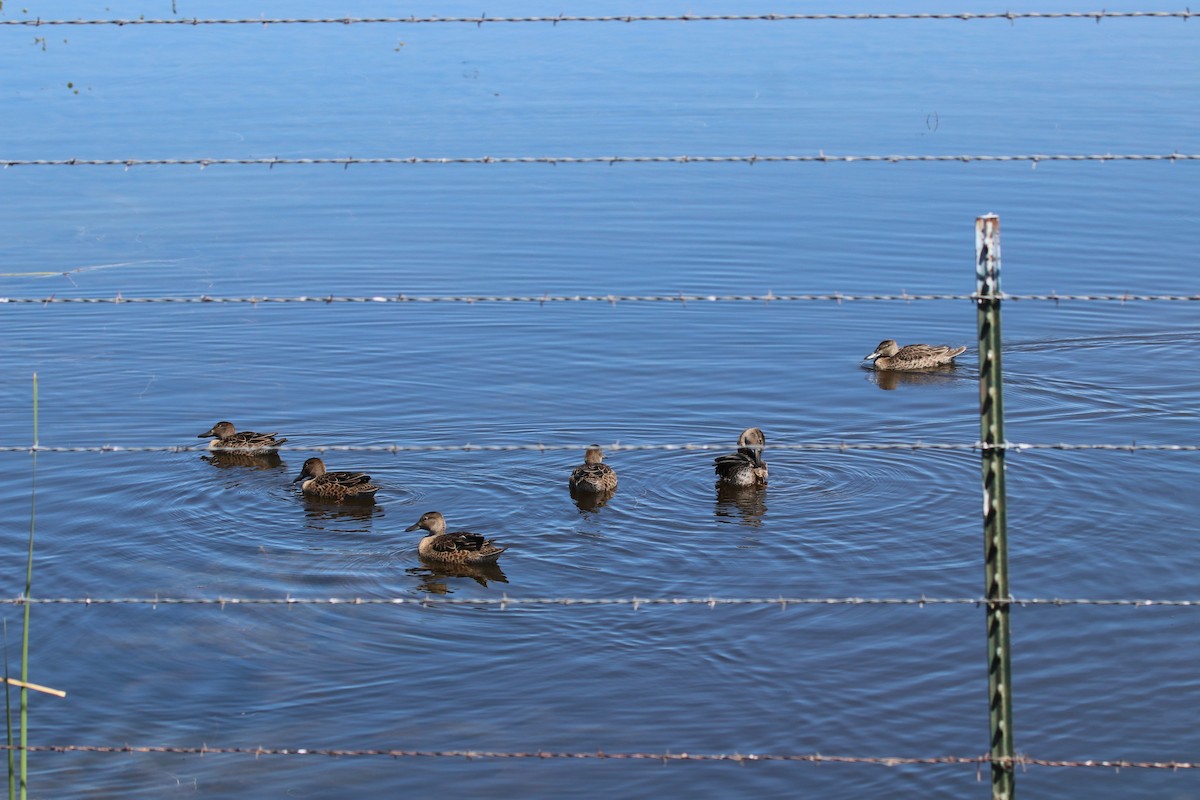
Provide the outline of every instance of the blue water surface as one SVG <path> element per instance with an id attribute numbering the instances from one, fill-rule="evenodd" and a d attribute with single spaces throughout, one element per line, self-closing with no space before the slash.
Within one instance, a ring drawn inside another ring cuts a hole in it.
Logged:
<path id="1" fill-rule="evenodd" d="M 32 608 L 31 679 L 69 694 L 31 699 L 31 744 L 180 747 L 189 753 L 31 755 L 31 797 L 344 797 L 453 792 L 464 797 L 987 797 L 975 765 L 666 762 L 658 759 L 561 759 L 212 754 L 194 748 L 852 756 L 866 758 L 975 757 L 989 750 L 984 616 L 977 605 L 496 605 L 498 598 L 978 598 L 984 590 L 979 454 L 963 450 L 813 450 L 778 445 L 901 442 L 969 444 L 979 439 L 976 310 L 970 300 L 735 300 L 743 296 L 968 294 L 974 290 L 974 219 L 991 211 L 1002 219 L 1003 289 L 1016 295 L 1194 295 L 1200 185 L 1193 160 L 937 162 L 9 166 L 0 173 L 0 339 L 5 597 L 23 592 L 31 500 L 36 498 L 34 596 L 78 598 L 450 598 L 463 606 L 52 605 Z M 36 160 L 1119 154 L 1200 154 L 1200 34 L 1194 20 L 1104 19 L 0 26 L 4 162 Z M 1195 761 L 1197 617 L 1192 607 L 1022 606 L 1012 611 L 1015 735 L 1018 751 L 1042 760 Z M 1016 597 L 1196 600 L 1196 453 L 1029 450 L 1007 455 L 1011 582 Z M 1003 304 L 1007 438 L 1026 443 L 1197 444 L 1200 401 L 1194 302 L 1018 301 Z M 0 21 L 70 19 L 595 15 L 1097 10 L 1076 2 L 987 8 L 951 4 L 606 2 L 578 10 L 536 1 L 485 9 L 468 4 L 144 2 L 3 4 Z M 1200 790 L 1194 771 L 1031 767 L 1016 776 L 1021 794 L 1046 798 L 1194 797 Z M 431 508 L 506 545 L 499 578 L 439 573 L 420 561 L 409 525 Z M 381 488 L 374 507 L 337 507 L 303 500 L 292 483 L 304 459 L 326 446 L 329 468 L 367 471 Z M 752 424 L 766 431 L 770 487 L 734 498 L 714 491 L 711 458 L 726 449 Z M 882 339 L 969 346 L 953 371 L 896 377 L 864 369 L 860 359 Z M 229 464 L 188 449 L 218 419 L 289 438 L 280 463 Z M 600 509 L 577 507 L 565 483 L 582 450 L 462 450 L 460 445 L 579 447 L 604 444 L 621 486 Z M 716 301 L 200 303 L 24 303 L 24 299 L 393 298 L 710 297 Z M 36 371 L 39 444 L 70 449 L 30 456 Z M 11 671 L 21 609 L 8 609 Z M 1168 10 L 1138 1 L 1119 10 Z"/>

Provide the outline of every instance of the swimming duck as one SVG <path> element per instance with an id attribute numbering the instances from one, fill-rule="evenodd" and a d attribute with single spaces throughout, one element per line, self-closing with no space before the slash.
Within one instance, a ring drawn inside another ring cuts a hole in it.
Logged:
<path id="1" fill-rule="evenodd" d="M 872 353 L 864 357 L 865 360 L 873 360 L 875 368 L 881 370 L 918 370 L 951 364 L 954 358 L 967 350 L 965 346 L 955 348 L 944 345 L 913 344 L 899 347 L 896 341 L 891 339 L 880 342 Z"/>
<path id="2" fill-rule="evenodd" d="M 767 486 L 768 466 L 762 457 L 762 450 L 765 445 L 765 437 L 760 428 L 753 427 L 745 430 L 739 435 L 737 452 L 717 457 L 714 461 L 718 484 L 725 486 Z"/>
<path id="3" fill-rule="evenodd" d="M 617 477 L 614 470 L 606 464 L 602 463 L 604 455 L 600 446 L 593 444 L 586 449 L 584 463 L 573 470 L 569 479 L 569 488 L 573 491 L 582 491 L 600 493 L 616 491 L 617 485 Z"/>
<path id="4" fill-rule="evenodd" d="M 440 512 L 432 511 L 422 515 L 418 521 L 404 530 L 411 531 L 419 529 L 425 530 L 426 534 L 418 543 L 418 554 L 423 558 L 437 562 L 476 564 L 494 562 L 506 548 L 498 547 L 482 535 L 468 532 L 457 532 L 447 533 L 445 520 Z"/>
<path id="5" fill-rule="evenodd" d="M 369 484 L 370 476 L 364 473 L 344 471 L 328 472 L 324 463 L 320 458 L 314 457 L 306 460 L 299 475 L 294 479 L 293 483 L 301 482 L 302 493 L 310 496 L 335 501 L 358 500 L 372 501 L 379 487 Z"/>
<path id="6" fill-rule="evenodd" d="M 276 439 L 276 433 L 259 433 L 251 431 L 237 432 L 233 424 L 227 421 L 220 421 L 208 431 L 197 436 L 196 438 L 216 437 L 209 442 L 208 449 L 229 453 L 251 454 L 273 452 L 288 439 Z"/>

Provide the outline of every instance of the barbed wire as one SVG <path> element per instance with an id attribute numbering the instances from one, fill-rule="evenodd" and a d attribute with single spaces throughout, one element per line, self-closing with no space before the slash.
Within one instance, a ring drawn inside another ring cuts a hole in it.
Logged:
<path id="1" fill-rule="evenodd" d="M 1038 443 L 1008 442 L 991 444 L 979 441 L 971 443 L 930 443 L 916 442 L 849 442 L 773 443 L 768 448 L 775 451 L 951 451 L 1038 451 L 1191 452 L 1200 451 L 1200 445 L 1182 444 L 1097 443 Z M 589 445 L 579 444 L 467 444 L 432 445 L 283 445 L 271 449 L 281 452 L 356 452 L 379 453 L 463 452 L 509 452 L 532 451 L 536 452 L 585 451 Z M 136 446 L 109 445 L 81 446 L 32 445 L 0 445 L 0 453 L 222 453 L 246 455 L 245 449 L 236 447 L 208 447 L 204 445 L 158 445 Z M 728 451 L 729 443 L 629 444 L 615 443 L 602 445 L 606 451 L 646 451 L 687 452 Z"/>
<path id="2" fill-rule="evenodd" d="M 829 155 L 822 152 L 816 155 L 646 156 L 551 156 L 403 157 L 213 158 L 109 159 L 0 159 L 0 164 L 6 168 L 24 166 L 122 166 L 128 169 L 137 166 L 200 166 L 256 165 L 272 167 L 286 165 L 373 165 L 396 164 L 413 165 L 488 164 L 636 164 L 659 163 L 701 164 L 724 163 L 819 163 L 994 162 L 1039 162 L 1138 161 L 1200 161 L 1200 154 L 1179 153 L 1137 154 L 1037 154 L 991 155 L 960 154 L 952 155 Z"/>
<path id="3" fill-rule="evenodd" d="M 703 22 L 778 22 L 789 21 L 946 20 L 970 21 L 975 20 L 1017 20 L 1076 19 L 1099 21 L 1103 19 L 1189 19 L 1200 14 L 1185 8 L 1181 11 L 1147 11 L 1031 12 L 859 13 L 732 14 L 624 15 L 487 16 L 442 17 L 438 16 L 309 18 L 215 18 L 57 19 L 45 20 L 38 18 L 0 21 L 0 25 L 21 26 L 80 26 L 111 25 L 120 27 L 138 25 L 286 25 L 305 24 L 328 25 L 381 24 L 499 24 L 538 23 L 556 25 L 562 23 Z"/>
<path id="4" fill-rule="evenodd" d="M 825 756 L 820 754 L 692 753 L 605 752 L 601 750 L 580 752 L 548 751 L 517 752 L 472 750 L 335 749 L 321 748 L 292 748 L 187 746 L 83 745 L 29 745 L 25 747 L 0 744 L 0 750 L 25 750 L 31 752 L 149 753 L 191 754 L 195 755 L 234 754 L 260 756 L 306 755 L 335 757 L 356 756 L 382 756 L 394 758 L 450 758 L 470 760 L 493 759 L 540 759 L 648 760 L 666 762 L 704 762 L 725 761 L 732 762 L 785 761 L 819 763 L 858 763 L 890 766 L 928 764 L 974 764 L 988 762 L 989 756 L 884 757 Z"/>
<path id="5" fill-rule="evenodd" d="M 96 304 L 245 304 L 249 305 L 367 303 L 398 304 L 510 304 L 605 303 L 613 305 L 620 303 L 715 303 L 868 302 L 989 301 L 1041 301 L 1058 303 L 1071 301 L 1094 302 L 1200 302 L 1200 294 L 1060 294 L 1056 292 L 1037 294 L 998 294 L 958 293 L 911 294 L 903 290 L 898 294 L 847 294 L 839 292 L 819 294 L 776 294 L 770 291 L 765 294 L 684 294 L 632 295 L 625 294 L 559 295 L 411 295 L 406 294 L 358 296 L 269 296 L 225 297 L 205 295 L 193 296 L 171 296 L 127 297 L 120 293 L 110 297 L 59 297 L 56 293 L 43 297 L 0 297 L 0 304 L 29 305 Z"/>
<path id="6" fill-rule="evenodd" d="M 743 765 L 748 762 L 792 762 L 842 764 L 869 764 L 890 767 L 912 765 L 982 765 L 992 763 L 1013 767 L 1041 766 L 1071 768 L 1148 769 L 1184 770 L 1200 768 L 1200 762 L 1178 761 L 1086 760 L 1045 759 L 1022 755 L 1006 758 L 993 758 L 987 754 L 972 756 L 887 757 L 835 756 L 812 753 L 804 754 L 770 753 L 608 752 L 602 751 L 525 751 L 365 749 L 297 748 L 137 745 L 0 745 L 0 751 L 114 753 L 212 755 L 293 756 L 423 758 L 447 758 L 469 760 L 505 759 L 642 760 L 675 763 L 731 762 Z"/>
<path id="7" fill-rule="evenodd" d="M 784 611 L 790 606 L 839 605 L 854 606 L 976 606 L 1003 605 L 1021 607 L 1121 606 L 1128 607 L 1200 607 L 1200 600 L 1052 598 L 938 598 L 934 597 L 896 598 L 835 597 L 814 598 L 794 597 L 756 598 L 719 597 L 538 598 L 500 597 L 465 598 L 426 595 L 421 597 L 269 597 L 255 598 L 215 597 L 37 598 L 0 598 L 0 605 L 52 605 L 117 606 L 126 605 L 173 606 L 177 605 L 228 606 L 414 606 L 424 607 L 463 606 L 474 608 L 489 606 L 503 611 L 511 607 L 628 607 L 635 611 L 648 607 L 703 607 L 711 610 L 720 607 L 777 607 Z"/>

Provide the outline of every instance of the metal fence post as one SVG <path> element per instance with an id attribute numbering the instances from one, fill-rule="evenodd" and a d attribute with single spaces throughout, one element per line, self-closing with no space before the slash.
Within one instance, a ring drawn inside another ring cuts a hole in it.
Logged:
<path id="1" fill-rule="evenodd" d="M 1005 478 L 1005 450 L 989 446 L 1004 444 L 1001 355 L 1000 274 L 1000 221 L 997 215 L 984 215 L 976 219 L 976 280 L 978 343 L 980 379 L 980 411 L 985 549 L 985 574 L 987 606 L 987 642 L 990 744 L 992 796 L 994 800 L 1013 800 L 1015 788 L 1009 605 L 1006 601 L 1011 597 L 1008 575 Z"/>

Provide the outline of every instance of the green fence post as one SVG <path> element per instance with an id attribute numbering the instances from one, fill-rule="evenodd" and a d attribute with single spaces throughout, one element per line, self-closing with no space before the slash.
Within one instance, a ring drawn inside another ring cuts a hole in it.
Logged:
<path id="1" fill-rule="evenodd" d="M 1005 467 L 1001 356 L 1000 269 L 1000 221 L 997 215 L 984 215 L 976 219 L 976 279 L 981 439 L 985 549 L 985 573 L 987 608 L 987 645 L 992 800 L 1014 800 L 1015 784 L 1010 635 L 1010 616 L 1006 516 Z"/>

